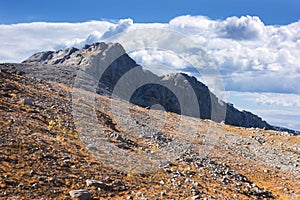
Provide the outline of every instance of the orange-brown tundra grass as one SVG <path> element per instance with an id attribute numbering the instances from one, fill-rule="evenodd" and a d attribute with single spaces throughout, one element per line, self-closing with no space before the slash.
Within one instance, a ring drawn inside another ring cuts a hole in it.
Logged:
<path id="1" fill-rule="evenodd" d="M 161 169 L 143 174 L 125 173 L 109 168 L 96 159 L 89 153 L 80 139 L 74 126 L 71 111 L 71 99 L 70 94 L 73 89 L 61 84 L 40 82 L 21 76 L 1 71 L 0 125 L 1 129 L 0 142 L 1 149 L 0 162 L 0 199 L 70 199 L 69 191 L 73 189 L 86 189 L 91 193 L 93 199 L 123 199 L 131 196 L 135 199 L 143 198 L 137 194 L 142 194 L 149 199 L 188 199 L 194 196 L 190 191 L 193 186 L 189 183 L 185 183 L 185 187 L 175 185 L 184 182 L 188 174 L 194 174 L 190 177 L 198 183 L 197 189 L 202 191 L 201 197 L 224 199 L 260 199 L 245 193 L 238 193 L 235 184 L 224 185 L 218 177 L 213 177 L 210 168 L 204 166 L 200 173 L 198 168 L 186 162 L 174 160 L 169 167 L 173 171 L 180 171 L 183 175 L 176 180 L 176 184 L 169 181 L 173 175 Z M 274 199 L 296 199 L 300 194 L 300 184 L 295 175 L 288 172 L 272 168 L 238 155 L 234 152 L 214 146 L 208 155 L 217 163 L 223 163 L 231 169 L 245 176 L 258 187 L 271 192 Z M 111 105 L 113 101 L 121 106 L 129 106 L 131 115 L 147 113 L 156 117 L 160 111 L 152 111 L 123 102 L 119 102 L 104 96 L 96 95 L 97 102 L 101 102 L 102 107 L 97 111 L 100 126 L 108 130 L 112 129 L 122 134 L 126 131 L 119 127 L 111 112 L 101 108 Z M 88 179 L 103 180 L 107 178 L 114 180 L 118 179 L 125 183 L 129 189 L 123 190 L 116 187 L 106 190 L 99 190 L 86 186 L 85 181 Z M 277 148 L 277 141 L 300 145 L 299 136 L 278 136 L 269 131 L 260 130 L 264 135 L 267 145 L 273 145 Z M 168 118 L 167 123 L 162 125 L 165 132 L 171 134 L 180 135 L 177 123 L 181 116 L 171 113 L 165 113 Z M 244 137 L 251 135 L 254 131 L 226 125 L 215 125 L 221 126 L 222 130 Z M 35 105 L 27 105 L 22 102 L 23 98 L 33 98 Z M 147 143 L 138 138 L 131 138 L 141 146 L 147 147 Z M 216 123 L 202 120 L 202 124 Z M 195 141 L 201 149 L 202 141 Z M 205 131 L 204 127 L 198 127 L 198 130 Z M 11 87 L 4 87 L 5 82 Z M 196 128 L 191 126 L 191 130 Z"/>

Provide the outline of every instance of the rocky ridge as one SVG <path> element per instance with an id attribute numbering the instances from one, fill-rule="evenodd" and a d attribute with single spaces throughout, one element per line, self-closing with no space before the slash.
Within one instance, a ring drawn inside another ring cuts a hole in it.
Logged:
<path id="1" fill-rule="evenodd" d="M 21 69 L 30 76 L 32 76 L 47 80 L 56 81 L 71 86 L 76 78 L 78 70 L 83 70 L 93 81 L 85 77 L 81 77 L 82 81 L 81 86 L 97 92 L 99 94 L 114 95 L 138 105 L 145 107 L 150 107 L 157 104 L 161 104 L 164 110 L 189 116 L 198 117 L 205 119 L 211 119 L 218 122 L 224 121 L 226 124 L 244 127 L 255 127 L 269 129 L 280 129 L 278 127 L 272 126 L 256 115 L 246 111 L 240 111 L 232 106 L 230 103 L 226 103 L 219 99 L 202 83 L 195 78 L 182 73 L 179 74 L 167 75 L 160 77 L 144 69 L 128 56 L 123 48 L 120 44 L 114 44 L 96 43 L 91 45 L 87 45 L 81 49 L 72 48 L 56 51 L 50 51 L 37 53 L 22 62 Z M 123 84 L 119 84 L 116 93 L 116 84 L 126 76 L 126 81 L 123 80 Z M 130 98 L 127 94 L 131 94 Z M 193 102 L 191 106 L 191 98 Z"/>

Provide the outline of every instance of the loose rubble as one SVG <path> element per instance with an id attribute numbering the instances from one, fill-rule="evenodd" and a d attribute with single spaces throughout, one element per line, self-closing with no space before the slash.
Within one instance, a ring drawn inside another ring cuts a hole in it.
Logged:
<path id="1" fill-rule="evenodd" d="M 239 128 L 213 122 L 185 116 L 180 117 L 173 113 L 166 113 L 162 111 L 141 108 L 116 99 L 111 99 L 105 96 L 96 95 L 96 105 L 98 122 L 104 133 L 103 137 L 122 151 L 134 153 L 144 152 L 150 155 L 168 147 L 174 141 L 183 141 L 190 146 L 173 158 L 157 165 L 157 170 L 132 173 L 107 165 L 92 152 L 100 148 L 91 142 L 91 146 L 85 146 L 74 123 L 72 113 L 71 88 L 65 85 L 24 76 L 12 67 L 1 68 L 0 77 L 0 101 L 1 109 L 0 128 L 1 132 L 0 139 L 0 199 L 69 199 L 73 198 L 86 199 L 285 199 L 296 199 L 300 196 L 299 153 L 299 136 L 273 131 Z M 112 104 L 119 106 L 118 112 L 112 113 L 111 108 Z M 126 111 L 130 111 L 131 118 L 121 115 Z M 168 120 L 162 120 L 165 115 Z M 118 121 L 123 116 L 123 121 Z M 180 119 L 181 125 L 177 126 Z"/>

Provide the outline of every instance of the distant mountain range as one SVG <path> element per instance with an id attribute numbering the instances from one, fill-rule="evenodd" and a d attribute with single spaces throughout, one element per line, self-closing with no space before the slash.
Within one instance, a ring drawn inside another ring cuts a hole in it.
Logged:
<path id="1" fill-rule="evenodd" d="M 154 105 L 159 104 L 167 111 L 203 119 L 207 119 L 231 125 L 249 128 L 250 127 L 286 131 L 296 133 L 296 131 L 270 125 L 260 117 L 248 111 L 240 111 L 231 104 L 221 100 L 214 94 L 210 90 L 207 86 L 195 78 L 183 73 L 178 73 L 162 76 L 158 76 L 149 71 L 145 70 L 132 59 L 125 51 L 121 44 L 115 43 L 109 43 L 107 44 L 102 42 L 89 45 L 85 45 L 82 49 L 72 48 L 56 51 L 49 51 L 36 53 L 17 66 L 22 66 L 23 73 L 39 78 L 59 82 L 76 87 L 81 87 L 85 89 L 94 91 L 99 94 L 112 95 L 143 107 L 151 107 Z"/>

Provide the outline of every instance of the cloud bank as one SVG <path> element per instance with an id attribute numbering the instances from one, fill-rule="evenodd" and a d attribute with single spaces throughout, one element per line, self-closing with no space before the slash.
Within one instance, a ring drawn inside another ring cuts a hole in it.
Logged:
<path id="1" fill-rule="evenodd" d="M 249 92 L 229 92 L 228 99 L 230 102 L 234 102 L 234 105 L 238 108 L 242 110 L 247 110 L 252 112 L 260 116 L 263 116 L 264 120 L 265 120 L 274 125 L 285 127 L 288 127 L 295 130 L 300 130 L 300 95 L 292 94 L 265 93 Z"/>
<path id="2" fill-rule="evenodd" d="M 191 16 L 187 15 L 174 18 L 169 23 L 161 24 L 143 24 L 135 23 L 130 19 L 122 19 L 117 22 L 105 21 L 93 21 L 81 23 L 46 23 L 42 22 L 7 25 L 0 25 L 0 62 L 19 62 L 25 59 L 32 54 L 39 51 L 52 50 L 73 46 L 80 47 L 87 43 L 91 43 L 105 40 L 117 34 L 127 31 L 144 28 L 162 28 L 175 31 L 184 34 L 198 44 L 200 48 L 204 49 L 217 65 L 223 78 L 225 89 L 234 91 L 253 92 L 290 93 L 300 94 L 300 87 L 298 83 L 300 79 L 300 21 L 290 24 L 282 26 L 266 26 L 258 17 L 252 16 L 232 17 L 222 20 L 213 20 L 203 16 Z M 184 62 L 168 52 L 168 44 L 166 44 L 166 52 L 151 53 L 143 50 L 132 53 L 132 57 L 142 64 L 149 66 L 153 63 L 164 63 L 165 67 L 169 61 L 175 71 L 191 68 Z M 151 38 L 145 35 L 145 43 L 150 42 Z M 161 70 L 161 73 L 166 73 L 173 69 Z"/>
<path id="3" fill-rule="evenodd" d="M 145 24 L 135 23 L 130 19 L 122 19 L 116 22 L 108 21 L 92 21 L 80 23 L 49 23 L 41 22 L 5 25 L 0 25 L 0 62 L 20 62 L 34 53 L 41 51 L 56 50 L 73 46 L 79 48 L 86 44 L 103 41 L 123 32 L 146 28 L 167 29 L 184 35 L 195 42 L 201 49 L 205 50 L 218 67 L 227 91 L 235 91 L 233 96 L 228 99 L 241 109 L 246 109 L 262 116 L 271 123 L 281 125 L 300 130 L 299 118 L 300 106 L 299 96 L 300 92 L 300 21 L 286 25 L 276 26 L 267 26 L 256 16 L 229 17 L 223 20 L 213 20 L 203 16 L 191 16 L 187 15 L 174 18 L 168 23 L 153 23 Z M 169 50 L 170 45 L 174 45 L 177 41 L 167 39 L 163 49 L 157 50 L 141 49 L 131 52 L 131 56 L 139 63 L 159 74 L 164 74 L 176 71 L 183 71 L 193 75 L 198 75 L 190 64 Z M 141 35 L 144 44 L 150 44 L 155 43 L 150 35 L 145 30 L 145 35 Z M 134 42 L 136 38 L 128 38 Z"/>

